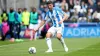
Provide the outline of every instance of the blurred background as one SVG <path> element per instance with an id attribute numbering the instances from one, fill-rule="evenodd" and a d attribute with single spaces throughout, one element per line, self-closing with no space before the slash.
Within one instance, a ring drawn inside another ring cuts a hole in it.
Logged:
<path id="1" fill-rule="evenodd" d="M 29 11 L 31 7 L 35 7 L 38 8 L 40 2 L 38 1 L 40 0 L 0 0 L 0 11 L 2 11 L 4 9 L 8 11 L 10 7 L 13 7 L 15 10 L 19 8 L 27 8 Z"/>
<path id="2" fill-rule="evenodd" d="M 36 12 L 38 13 L 38 20 L 39 18 L 38 22 L 39 20 L 38 24 L 43 18 L 44 20 L 44 16 L 47 10 L 48 10 L 46 2 L 47 3 L 48 1 L 52 1 L 55 7 L 59 7 L 60 8 L 68 15 L 68 19 L 64 21 L 65 25 L 64 37 L 100 37 L 100 0 L 0 0 L 0 14 L 3 14 L 3 11 L 6 11 L 7 15 L 9 12 L 11 7 L 14 8 L 14 11 L 17 12 L 17 9 L 20 8 L 22 9 L 21 13 L 22 12 L 22 15 L 24 11 L 23 11 L 26 7 L 28 13 L 30 14 L 31 11 L 32 13 L 32 9 L 33 7 L 36 8 Z M 46 33 L 48 29 L 47 27 L 46 31 Z M 9 17 L 9 16 L 10 15 L 6 16 Z M 30 15 L 29 18 L 30 20 Z M 46 28 L 45 26 L 44 28 Z"/>
<path id="3" fill-rule="evenodd" d="M 37 56 L 100 56 L 100 0 L 0 0 L 0 41 L 0 56 L 30 56 L 30 54 L 28 52 L 28 48 L 33 46 L 37 48 L 37 54 L 34 55 Z M 39 25 L 41 21 L 42 20 L 44 19 L 47 11 L 48 11 L 47 4 L 45 4 L 49 1 L 52 1 L 55 7 L 59 7 L 60 8 L 67 14 L 68 18 L 68 19 L 64 21 L 64 26 L 65 24 L 63 35 L 65 41 L 69 49 L 69 50 L 66 54 L 62 48 L 60 44 L 56 38 L 53 38 L 52 40 L 54 44 L 53 44 L 54 46 L 53 47 L 55 52 L 53 53 L 48 54 L 43 52 L 48 48 L 46 47 L 45 38 L 45 36 L 48 30 L 52 25 L 51 21 L 48 20 L 44 26 L 38 31 L 37 30 L 37 35 L 33 30 L 32 28 L 30 31 L 29 27 L 35 28 L 38 26 L 33 27 L 34 26 L 30 26 L 30 24 L 33 25 Z M 44 40 L 37 40 L 39 39 L 44 39 Z M 32 34 L 33 31 L 33 36 Z M 37 38 L 34 38 L 35 37 Z M 37 41 L 34 41 L 35 40 Z M 11 43 L 12 42 L 14 43 Z"/>

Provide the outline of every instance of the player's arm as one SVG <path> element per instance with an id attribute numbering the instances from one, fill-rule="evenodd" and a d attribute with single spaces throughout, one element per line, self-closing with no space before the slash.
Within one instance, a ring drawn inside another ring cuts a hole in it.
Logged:
<path id="1" fill-rule="evenodd" d="M 64 12 L 63 11 L 63 16 L 64 16 L 62 20 L 59 22 L 60 24 L 64 21 L 68 19 L 68 15 Z"/>
<path id="2" fill-rule="evenodd" d="M 44 25 L 45 24 L 45 20 L 42 20 L 40 24 L 39 25 L 38 29 Z"/>
<path id="3" fill-rule="evenodd" d="M 60 8 L 56 7 L 56 9 L 59 13 L 59 14 L 63 16 L 62 20 L 58 23 L 60 24 L 65 20 L 67 20 L 69 16 Z"/>
<path id="4" fill-rule="evenodd" d="M 48 16 L 46 15 L 39 25 L 37 30 L 36 31 L 45 24 L 46 20 L 48 20 Z"/>
<path id="5" fill-rule="evenodd" d="M 64 12 L 64 16 L 62 20 L 63 21 L 68 19 L 68 15 L 65 13 Z"/>

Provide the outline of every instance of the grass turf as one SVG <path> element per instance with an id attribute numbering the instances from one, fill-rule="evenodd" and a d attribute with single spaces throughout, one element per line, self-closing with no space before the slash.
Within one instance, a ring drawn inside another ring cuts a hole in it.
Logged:
<path id="1" fill-rule="evenodd" d="M 100 45 L 100 38 L 66 38 L 65 41 L 69 49 L 69 51 L 67 52 L 65 52 L 62 46 L 58 40 L 54 38 L 53 40 L 52 38 L 53 48 L 54 52 L 52 53 L 45 53 L 46 49 L 47 51 L 47 46 L 45 40 L 43 40 L 29 41 L 28 39 L 24 39 L 24 42 L 18 42 L 10 43 L 9 41 L 5 41 L 5 42 L 0 41 L 0 56 L 100 56 L 100 47 L 99 49 Z M 33 46 L 36 47 L 37 51 L 37 53 L 35 54 L 29 54 L 28 52 L 28 48 Z"/>

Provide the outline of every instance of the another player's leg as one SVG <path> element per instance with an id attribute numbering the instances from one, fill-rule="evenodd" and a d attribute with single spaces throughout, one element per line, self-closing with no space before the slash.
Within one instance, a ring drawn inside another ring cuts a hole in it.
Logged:
<path id="1" fill-rule="evenodd" d="M 49 32 L 46 34 L 46 41 L 48 48 L 49 49 L 45 52 L 53 52 L 52 47 L 52 45 L 51 38 L 50 38 L 52 34 Z"/>
<path id="2" fill-rule="evenodd" d="M 15 26 L 13 22 L 9 22 L 10 29 L 10 33 L 11 37 L 10 42 L 14 42 L 15 41 L 14 34 L 14 28 Z"/>
<path id="3" fill-rule="evenodd" d="M 33 32 L 34 31 L 30 30 L 30 40 L 33 40 Z"/>
<path id="4" fill-rule="evenodd" d="M 37 32 L 34 33 L 35 28 L 36 30 L 37 25 L 33 24 L 31 24 L 29 25 L 30 33 L 30 40 L 33 40 L 33 36 L 35 41 L 37 37 Z"/>
<path id="5" fill-rule="evenodd" d="M 65 43 L 61 33 L 57 33 L 57 37 L 59 41 L 60 41 L 66 52 L 68 52 L 68 49 Z"/>
<path id="6" fill-rule="evenodd" d="M 34 39 L 35 40 L 36 40 L 38 36 L 37 37 L 38 32 L 35 32 Z M 35 24 L 34 26 L 34 30 L 37 29 L 38 25 L 39 24 Z"/>
<path id="7" fill-rule="evenodd" d="M 37 38 L 37 31 L 34 36 L 34 40 L 38 39 Z"/>

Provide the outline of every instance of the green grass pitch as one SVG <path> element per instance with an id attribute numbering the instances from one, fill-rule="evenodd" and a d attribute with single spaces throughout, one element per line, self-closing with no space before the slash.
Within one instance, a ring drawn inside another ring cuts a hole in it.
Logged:
<path id="1" fill-rule="evenodd" d="M 54 38 L 52 40 L 53 48 L 54 52 L 52 53 L 45 53 L 46 49 L 47 51 L 47 46 L 44 38 L 43 40 L 29 41 L 28 39 L 24 39 L 24 42 L 18 42 L 10 43 L 8 40 L 4 42 L 2 41 L 0 41 L 0 56 L 100 56 L 100 38 L 65 38 L 65 41 L 69 49 L 69 51 L 67 52 L 65 52 L 62 46 L 58 40 Z M 31 47 L 36 47 L 37 51 L 36 54 L 29 54 L 28 52 L 28 48 Z"/>

